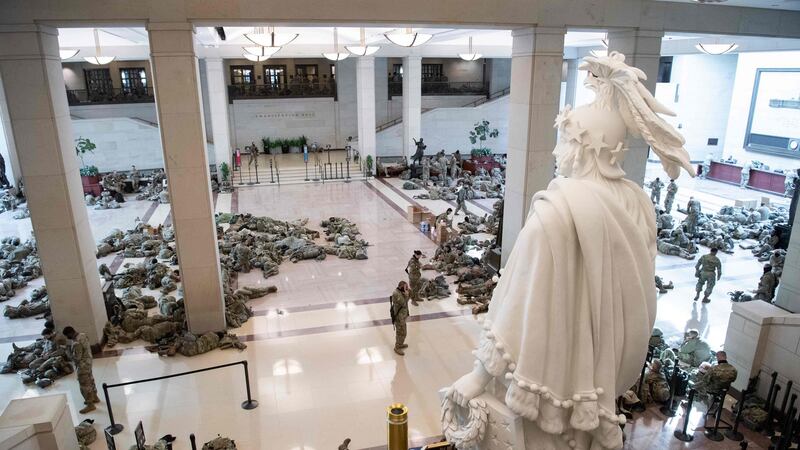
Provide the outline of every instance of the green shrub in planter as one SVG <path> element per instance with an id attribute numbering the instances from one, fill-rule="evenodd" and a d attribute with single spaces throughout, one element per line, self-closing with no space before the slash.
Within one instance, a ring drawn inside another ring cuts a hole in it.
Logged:
<path id="1" fill-rule="evenodd" d="M 84 166 L 79 169 L 80 175 L 83 176 L 97 176 L 99 175 L 99 171 L 97 167 L 93 165 L 89 165 L 91 166 Z"/>

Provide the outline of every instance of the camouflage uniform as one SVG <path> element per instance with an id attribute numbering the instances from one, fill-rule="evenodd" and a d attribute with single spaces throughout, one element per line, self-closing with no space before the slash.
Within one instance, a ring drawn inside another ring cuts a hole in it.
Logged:
<path id="1" fill-rule="evenodd" d="M 680 361 L 694 367 L 698 367 L 701 363 L 709 360 L 711 356 L 711 351 L 709 345 L 699 337 L 691 339 L 688 339 L 683 343 L 679 349 L 677 357 Z"/>
<path id="2" fill-rule="evenodd" d="M 664 209 L 666 213 L 670 213 L 673 205 L 674 201 L 678 188 L 677 184 L 672 179 L 667 187 L 667 193 L 665 198 Z"/>
<path id="3" fill-rule="evenodd" d="M 696 286 L 696 291 L 697 295 L 693 300 L 697 300 L 704 284 L 706 285 L 703 302 L 710 302 L 709 297 L 712 292 L 716 282 L 721 276 L 721 261 L 714 255 L 709 253 L 701 257 L 696 264 L 696 276 L 698 279 Z"/>
<path id="4" fill-rule="evenodd" d="M 466 208 L 466 202 L 468 191 L 468 187 L 464 186 L 458 191 L 456 201 L 457 205 L 455 211 L 453 215 L 457 215 L 459 211 L 463 211 L 465 214 L 468 212 Z"/>
<path id="5" fill-rule="evenodd" d="M 655 402 L 662 403 L 668 400 L 670 396 L 670 388 L 665 376 L 661 370 L 657 370 L 648 369 L 644 379 L 644 384 L 642 392 L 642 401 L 645 403 L 651 403 Z"/>
<path id="6" fill-rule="evenodd" d="M 774 298 L 775 292 L 778 282 L 776 275 L 771 271 L 770 271 L 763 274 L 759 282 L 758 288 L 755 293 L 754 299 L 762 300 L 770 302 Z"/>
<path id="7" fill-rule="evenodd" d="M 721 392 L 729 388 L 732 383 L 737 379 L 737 371 L 734 366 L 723 360 L 716 365 L 712 366 L 705 374 L 702 374 L 694 384 L 693 387 L 699 396 L 700 400 L 710 404 L 712 399 L 711 394 Z"/>
<path id="8" fill-rule="evenodd" d="M 408 263 L 406 270 L 409 277 L 409 283 L 411 290 L 410 299 L 415 303 L 420 300 L 419 292 L 422 284 L 421 277 L 421 265 L 419 259 L 414 256 L 412 256 Z"/>
<path id="9" fill-rule="evenodd" d="M 84 333 L 78 333 L 72 347 L 72 355 L 77 368 L 77 377 L 79 384 L 81 393 L 87 406 L 100 402 L 92 372 L 92 356 L 91 349 L 88 338 Z"/>
<path id="10" fill-rule="evenodd" d="M 660 201 L 661 189 L 664 185 L 660 180 L 655 180 L 650 183 L 651 193 L 650 198 L 653 203 L 657 205 Z"/>
<path id="11" fill-rule="evenodd" d="M 409 297 L 398 289 L 396 288 L 391 297 L 392 308 L 394 313 L 395 319 L 394 324 L 396 335 L 395 351 L 399 351 L 402 355 L 402 350 L 406 345 L 404 344 L 407 334 L 406 321 L 409 315 L 408 305 Z"/>

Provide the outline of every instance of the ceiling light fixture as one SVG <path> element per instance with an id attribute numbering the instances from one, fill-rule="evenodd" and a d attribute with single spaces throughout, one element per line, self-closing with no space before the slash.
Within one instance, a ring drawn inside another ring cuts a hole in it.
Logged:
<path id="1" fill-rule="evenodd" d="M 696 44 L 695 47 L 698 50 L 703 53 L 716 56 L 726 54 L 731 52 L 738 48 L 738 44 L 734 43 L 729 44 Z"/>
<path id="2" fill-rule="evenodd" d="M 99 36 L 99 31 L 95 28 L 93 31 L 95 43 L 95 56 L 89 57 L 84 57 L 84 60 L 92 64 L 97 65 L 104 65 L 111 62 L 116 58 L 113 56 L 101 56 L 101 50 Z"/>
<path id="3" fill-rule="evenodd" d="M 604 36 L 601 40 L 601 44 L 607 49 L 609 46 L 608 32 L 607 34 L 606 32 Z"/>
<path id="4" fill-rule="evenodd" d="M 334 45 L 333 52 L 323 53 L 324 57 L 332 61 L 338 61 L 346 59 L 350 55 L 347 53 L 339 52 L 338 41 L 338 30 L 335 26 L 333 30 L 334 38 Z"/>
<path id="5" fill-rule="evenodd" d="M 252 46 L 247 47 L 242 47 L 246 54 L 250 54 L 256 56 L 265 57 L 269 58 L 282 48 L 280 47 L 272 47 Z"/>
<path id="6" fill-rule="evenodd" d="M 61 49 L 59 50 L 60 58 L 61 60 L 69 59 L 75 56 L 79 53 L 80 49 Z"/>
<path id="7" fill-rule="evenodd" d="M 263 27 L 255 27 L 253 33 L 246 33 L 244 36 L 252 42 L 260 46 L 267 47 L 281 47 L 290 43 L 296 39 L 299 35 L 298 33 L 276 33 L 274 27 L 267 27 L 267 30 Z"/>
<path id="8" fill-rule="evenodd" d="M 360 30 L 360 46 L 345 46 L 345 49 L 352 54 L 356 56 L 368 56 L 373 54 L 377 52 L 380 48 L 379 46 L 366 46 L 365 28 L 363 26 Z"/>
<path id="9" fill-rule="evenodd" d="M 267 60 L 271 57 L 267 56 L 264 56 L 254 55 L 250 53 L 245 52 L 244 54 L 243 52 L 243 57 L 248 60 L 254 62 L 262 62 Z"/>
<path id="10" fill-rule="evenodd" d="M 473 40 L 471 35 L 469 38 L 468 53 L 459 53 L 458 55 L 462 60 L 469 61 L 475 61 L 481 58 L 482 54 L 477 53 L 473 52 L 473 47 L 472 42 Z"/>
<path id="11" fill-rule="evenodd" d="M 406 47 L 414 47 L 422 45 L 429 41 L 433 36 L 432 34 L 418 33 L 413 32 L 410 27 L 401 32 L 384 33 L 384 36 L 391 42 L 396 45 Z"/>

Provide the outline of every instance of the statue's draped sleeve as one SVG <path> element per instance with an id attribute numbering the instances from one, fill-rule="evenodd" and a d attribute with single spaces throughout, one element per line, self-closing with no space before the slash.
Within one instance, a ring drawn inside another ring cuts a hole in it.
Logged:
<path id="1" fill-rule="evenodd" d="M 535 195 L 527 221 L 520 233 L 495 290 L 478 349 L 478 358 L 492 375 L 510 380 L 505 400 L 510 409 L 538 425 L 545 433 L 560 434 L 576 440 L 580 448 L 619 448 L 622 444 L 619 420 L 615 413 L 615 399 L 634 383 L 641 370 L 655 316 L 654 262 L 655 254 L 655 222 L 651 203 L 640 187 L 626 180 L 617 180 L 611 188 L 587 180 L 555 179 L 547 190 Z"/>

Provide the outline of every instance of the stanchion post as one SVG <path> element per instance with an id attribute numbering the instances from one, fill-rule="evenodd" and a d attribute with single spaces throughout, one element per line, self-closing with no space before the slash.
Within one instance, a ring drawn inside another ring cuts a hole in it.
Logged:
<path id="1" fill-rule="evenodd" d="M 387 408 L 387 444 L 388 450 L 408 450 L 408 408 L 404 405 L 399 403 L 391 405 Z"/>
<path id="2" fill-rule="evenodd" d="M 779 441 L 778 448 L 784 450 L 789 450 L 791 446 L 792 440 L 793 428 L 794 420 L 794 416 L 797 410 L 792 406 L 789 411 L 788 418 L 784 421 L 784 425 L 781 433 L 781 437 Z"/>
<path id="3" fill-rule="evenodd" d="M 793 384 L 793 381 L 789 380 L 786 385 L 786 389 L 783 401 L 782 402 L 780 411 L 781 415 L 782 418 L 787 411 L 787 409 L 786 409 L 791 392 Z M 791 408 L 790 406 L 789 411 Z"/>
<path id="4" fill-rule="evenodd" d="M 745 450 L 747 449 L 749 444 L 748 441 L 744 441 L 739 443 L 740 447 L 741 450 Z"/>
<path id="5" fill-rule="evenodd" d="M 735 441 L 742 441 L 744 437 L 742 433 L 738 431 L 738 428 L 741 420 L 741 416 L 744 408 L 745 401 L 750 390 L 745 390 L 742 394 L 740 401 L 738 402 L 738 406 L 735 418 L 734 423 L 731 429 L 725 431 L 724 436 L 730 440 Z"/>
<path id="6" fill-rule="evenodd" d="M 274 179 L 273 166 L 273 162 L 274 161 L 270 160 L 270 179 L 271 177 L 270 183 L 274 183 L 275 182 Z"/>
<path id="7" fill-rule="evenodd" d="M 718 429 L 723 407 L 723 403 L 725 395 L 725 392 L 713 395 L 717 398 L 717 409 L 715 417 L 715 423 L 713 429 L 705 429 L 704 435 L 710 440 L 718 442 L 724 440 L 724 436 L 720 433 Z"/>
<path id="8" fill-rule="evenodd" d="M 689 420 L 692 409 L 694 397 L 696 392 L 693 388 L 689 392 L 688 401 L 685 414 L 684 419 L 682 430 L 676 430 L 673 435 L 679 440 L 686 442 L 691 442 L 694 438 L 692 434 L 687 434 Z"/>
<path id="9" fill-rule="evenodd" d="M 102 386 L 103 390 L 109 417 L 110 425 L 106 429 L 111 435 L 115 435 L 121 432 L 125 427 L 121 424 L 115 423 L 115 422 L 108 392 L 108 387 L 107 383 L 103 383 Z"/>
<path id="10" fill-rule="evenodd" d="M 781 386 L 776 384 L 771 399 L 767 399 L 767 404 L 766 406 L 768 415 L 765 424 L 765 428 L 762 433 L 767 436 L 772 436 L 774 433 L 774 406 L 777 396 L 781 389 Z"/>
<path id="11" fill-rule="evenodd" d="M 192 433 L 189 438 L 190 440 L 192 450 L 197 450 L 196 443 L 196 438 L 194 434 Z"/>
<path id="12" fill-rule="evenodd" d="M 660 410 L 661 413 L 668 417 L 673 417 L 676 415 L 676 411 L 674 407 L 674 401 L 675 393 L 677 389 L 677 377 L 679 369 L 678 365 L 676 360 L 674 367 L 671 380 L 671 387 L 670 396 L 668 404 L 661 407 Z"/>
<path id="13" fill-rule="evenodd" d="M 305 166 L 305 181 L 309 181 L 308 172 L 308 161 L 306 161 L 304 162 Z"/>
<path id="14" fill-rule="evenodd" d="M 632 407 L 631 410 L 638 413 L 644 412 L 646 409 L 642 395 L 643 393 L 643 386 L 646 368 L 647 368 L 647 363 L 644 363 L 641 371 L 637 393 L 638 399 L 639 397 L 640 402 Z"/>
<path id="15" fill-rule="evenodd" d="M 248 363 L 246 360 L 242 361 L 244 371 L 246 386 L 247 400 L 242 403 L 242 408 L 248 410 L 255 409 L 258 405 L 258 401 L 252 399 L 251 394 Z"/>

